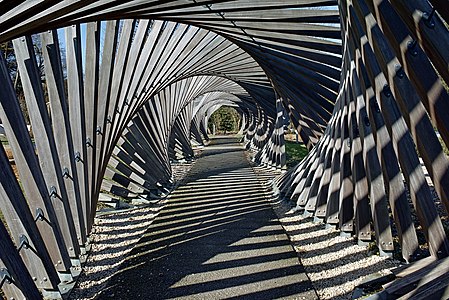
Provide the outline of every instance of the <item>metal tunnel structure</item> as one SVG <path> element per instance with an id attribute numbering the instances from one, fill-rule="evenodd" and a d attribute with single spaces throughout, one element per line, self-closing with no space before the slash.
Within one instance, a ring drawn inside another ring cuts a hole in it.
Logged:
<path id="1" fill-rule="evenodd" d="M 168 1 L 110 0 L 35 1 L 1 0 L 0 5 L 0 41 L 13 49 L 16 65 L 12 66 L 4 50 L 0 57 L 0 117 L 19 175 L 14 173 L 4 149 L 0 146 L 0 207 L 6 223 L 0 223 L 0 249 L 2 289 L 7 298 L 40 299 L 42 291 L 59 295 L 61 283 L 72 281 L 81 254 L 85 253 L 100 192 L 105 191 L 119 196 L 151 199 L 167 191 L 173 182 L 171 162 L 193 157 L 191 142 L 202 145 L 207 139 L 207 119 L 221 106 L 234 106 L 243 119 L 241 131 L 248 149 L 255 151 L 257 162 L 281 169 L 285 167 L 284 124 L 290 120 L 310 152 L 300 164 L 279 176 L 274 182 L 281 196 L 301 210 L 363 241 L 375 240 L 383 255 L 399 246 L 405 261 L 413 261 L 421 243 L 427 243 L 431 256 L 442 262 L 449 254 L 448 230 L 441 221 L 449 210 L 449 161 L 443 150 L 449 143 L 449 29 L 449 2 L 445 0 L 260 0 L 184 0 Z M 430 181 L 445 211 L 438 211 L 429 185 Z M 17 97 L 20 87 L 29 116 L 25 117 Z M 419 226 L 415 226 L 411 216 L 417 216 Z M 31 139 L 27 125 L 31 125 L 33 135 Z M 422 165 L 428 170 L 429 176 L 425 176 Z"/>

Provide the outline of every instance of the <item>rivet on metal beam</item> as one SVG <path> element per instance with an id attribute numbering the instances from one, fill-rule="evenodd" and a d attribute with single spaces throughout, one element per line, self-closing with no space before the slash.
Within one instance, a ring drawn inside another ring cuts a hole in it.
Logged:
<path id="1" fill-rule="evenodd" d="M 102 135 L 102 133 L 101 126 L 97 126 L 96 130 L 96 134 L 98 135 Z"/>
<path id="2" fill-rule="evenodd" d="M 403 69 L 401 65 L 397 64 L 396 63 L 395 67 L 396 76 L 401 79 L 404 78 L 405 74 Z"/>
<path id="3" fill-rule="evenodd" d="M 354 125 L 353 128 L 353 133 L 354 137 L 359 137 L 359 129 L 357 125 Z"/>
<path id="4" fill-rule="evenodd" d="M 416 40 L 412 40 L 408 42 L 407 45 L 408 52 L 413 56 L 417 56 L 418 53 L 416 49 L 417 43 L 417 41 Z"/>
<path id="5" fill-rule="evenodd" d="M 382 92 L 383 92 L 386 97 L 391 97 L 392 93 L 391 94 L 391 90 L 389 86 L 389 85 L 386 84 L 384 87 Z"/>
<path id="6" fill-rule="evenodd" d="M 106 118 L 106 123 L 112 124 L 110 123 L 112 123 L 112 119 L 111 116 L 108 115 L 107 120 Z"/>
<path id="7" fill-rule="evenodd" d="M 435 23 L 433 17 L 435 13 L 435 8 L 432 8 L 432 11 L 428 14 L 427 12 L 423 12 L 422 15 L 423 23 L 429 28 L 433 29 L 435 27 Z"/>
<path id="8" fill-rule="evenodd" d="M 366 114 L 364 117 L 364 123 L 366 127 L 369 127 L 370 125 L 370 121 L 368 116 Z"/>
<path id="9" fill-rule="evenodd" d="M 381 113 L 380 108 L 377 101 L 373 101 L 372 103 L 372 107 L 373 109 L 376 113 L 380 113 L 380 111 Z"/>

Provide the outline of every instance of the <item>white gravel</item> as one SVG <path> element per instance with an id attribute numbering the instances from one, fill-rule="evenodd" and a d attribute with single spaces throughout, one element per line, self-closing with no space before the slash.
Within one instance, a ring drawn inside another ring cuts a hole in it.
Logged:
<path id="1" fill-rule="evenodd" d="M 86 263 L 83 267 L 83 272 L 78 279 L 76 287 L 70 295 L 71 299 L 93 299 L 97 293 L 104 288 L 108 280 L 117 270 L 127 254 L 130 252 L 133 246 L 140 238 L 152 221 L 162 207 L 165 201 L 156 207 L 136 209 L 121 213 L 111 214 L 96 218 L 93 229 L 90 236 L 92 247 Z"/>
<path id="2" fill-rule="evenodd" d="M 82 272 L 78 279 L 75 287 L 70 294 L 70 299 L 94 299 L 99 292 L 106 287 L 107 282 L 119 268 L 127 255 L 142 236 L 167 201 L 169 197 L 159 202 L 151 207 L 138 208 L 99 216 L 95 218 L 93 228 L 89 237 L 91 246 L 86 262 L 82 267 Z M 193 165 L 193 163 L 179 163 L 172 166 L 174 181 L 179 184 L 184 178 Z"/>
<path id="3" fill-rule="evenodd" d="M 305 219 L 283 202 L 273 201 L 273 207 L 288 235 L 303 264 L 308 275 L 321 299 L 350 299 L 353 290 L 359 284 L 370 274 L 379 273 L 386 273 L 391 269 L 398 266 L 399 262 L 375 255 L 369 256 L 366 247 L 358 246 L 352 237 L 339 237 L 339 231 L 332 229 L 326 229 L 324 224 L 316 224 L 309 219 Z M 118 269 L 126 256 L 148 227 L 165 204 L 166 200 L 162 200 L 157 206 L 132 210 L 121 213 L 111 214 L 96 218 L 91 237 L 92 248 L 76 287 L 71 294 L 71 299 L 94 299 L 97 293 L 105 287 L 108 280 Z M 181 180 L 192 166 L 191 164 L 179 164 L 174 172 L 176 181 Z M 267 174 L 261 174 L 258 167 L 257 174 L 267 180 Z"/>
<path id="4" fill-rule="evenodd" d="M 298 255 L 300 260 L 320 299 L 351 299 L 353 290 L 369 276 L 375 274 L 388 274 L 390 270 L 395 268 L 402 264 L 398 261 L 377 255 L 369 255 L 368 246 L 358 246 L 354 237 L 340 237 L 340 231 L 332 228 L 328 228 L 322 223 L 314 223 L 312 218 L 304 218 L 300 212 L 296 212 L 289 204 L 274 197 L 271 183 L 274 178 L 279 175 L 278 171 L 259 166 L 252 167 L 260 181 L 265 183 L 267 189 L 267 197 L 271 202 L 274 210 L 291 241 L 294 248 Z"/>
<path id="5" fill-rule="evenodd" d="M 320 298 L 321 299 L 350 299 L 354 288 L 360 284 L 368 276 L 375 273 L 386 274 L 392 269 L 398 266 L 399 262 L 385 257 L 381 257 L 377 255 L 368 255 L 368 250 L 366 246 L 358 246 L 353 237 L 341 237 L 338 230 L 332 229 L 326 229 L 324 224 L 313 223 L 311 218 L 305 219 L 298 212 L 294 212 L 285 202 L 273 202 L 273 207 L 279 219 L 290 238 L 295 249 L 299 256 L 302 263 Z"/>

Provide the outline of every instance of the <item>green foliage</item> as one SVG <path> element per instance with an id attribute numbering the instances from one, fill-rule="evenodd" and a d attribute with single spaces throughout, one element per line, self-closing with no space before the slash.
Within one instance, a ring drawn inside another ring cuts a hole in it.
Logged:
<path id="1" fill-rule="evenodd" d="M 0 135 L 0 143 L 4 145 L 8 145 L 9 143 L 7 139 L 4 135 Z"/>
<path id="2" fill-rule="evenodd" d="M 442 84 L 446 91 L 449 93 L 449 87 L 447 83 L 440 77 Z"/>
<path id="3" fill-rule="evenodd" d="M 306 146 L 303 144 L 290 141 L 285 141 L 286 153 L 286 162 L 287 168 L 290 168 L 296 165 L 308 154 L 308 150 Z"/>
<path id="4" fill-rule="evenodd" d="M 235 133 L 239 130 L 240 116 L 235 109 L 231 107 L 223 106 L 213 113 L 209 119 L 208 124 L 209 131 L 213 133 L 213 125 L 215 125 L 216 133 Z"/>
<path id="5" fill-rule="evenodd" d="M 27 123 L 29 125 L 29 116 L 27 108 L 24 94 L 20 79 L 19 78 L 20 76 L 18 70 L 17 62 L 12 42 L 10 40 L 9 42 L 1 43 L 0 48 L 1 53 L 5 59 L 7 67 L 9 71 L 10 76 L 16 90 L 17 98 Z"/>
<path id="6" fill-rule="evenodd" d="M 449 150 L 441 137 L 439 137 L 439 141 L 442 147 L 444 153 L 448 156 L 449 156 Z"/>
<path id="7" fill-rule="evenodd" d="M 9 42 L 1 43 L 0 46 L 0 50 L 2 55 L 5 59 L 11 78 L 14 82 L 17 76 L 17 65 L 14 51 L 12 42 L 10 40 Z"/>

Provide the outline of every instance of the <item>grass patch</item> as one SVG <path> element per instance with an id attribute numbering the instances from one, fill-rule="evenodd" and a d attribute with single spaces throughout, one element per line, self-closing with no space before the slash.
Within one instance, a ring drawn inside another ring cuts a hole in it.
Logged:
<path id="1" fill-rule="evenodd" d="M 286 164 L 287 168 L 289 168 L 293 167 L 303 160 L 303 158 L 308 154 L 308 150 L 306 146 L 303 144 L 290 141 L 285 141 L 286 153 Z"/>

